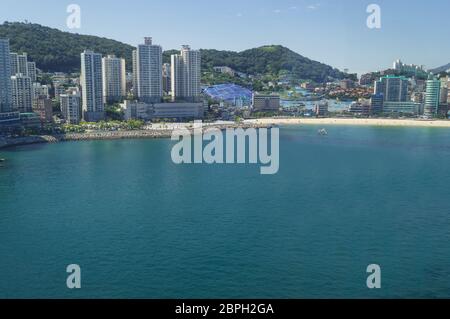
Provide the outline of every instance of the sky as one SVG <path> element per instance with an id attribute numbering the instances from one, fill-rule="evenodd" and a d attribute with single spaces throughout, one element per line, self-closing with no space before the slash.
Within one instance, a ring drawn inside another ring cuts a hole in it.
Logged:
<path id="1" fill-rule="evenodd" d="M 450 0 L 282 0 L 129 0 L 125 1 L 107 0 L 0 0 L 0 21 L 28 21 L 71 32 L 107 37 L 133 45 L 141 43 L 144 36 L 152 36 L 155 43 L 162 45 L 165 50 L 180 48 L 184 43 L 196 48 L 240 51 L 264 45 L 279 44 L 307 57 L 353 73 L 362 73 L 389 68 L 396 59 L 401 58 L 403 62 L 424 65 L 429 69 L 450 63 L 450 28 L 447 23 L 450 10 Z M 72 3 L 81 7 L 81 29 L 69 29 L 66 24 L 68 7 Z M 381 8 L 381 29 L 370 29 L 367 25 L 367 6 L 375 3 Z"/>

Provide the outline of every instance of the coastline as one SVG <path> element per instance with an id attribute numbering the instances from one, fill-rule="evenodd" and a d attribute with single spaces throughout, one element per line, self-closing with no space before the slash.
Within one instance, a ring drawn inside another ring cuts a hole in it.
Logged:
<path id="1" fill-rule="evenodd" d="M 335 118 L 264 118 L 266 119 L 246 120 L 244 123 L 262 125 L 341 125 L 366 126 L 389 127 L 415 127 L 446 128 L 450 128 L 450 120 L 426 120 L 404 119 L 377 119 Z"/>
<path id="2" fill-rule="evenodd" d="M 47 135 L 18 137 L 0 137 L 0 149 L 4 149 L 13 147 L 37 144 L 56 143 L 60 142 L 79 141 L 108 140 L 133 139 L 148 139 L 171 138 L 173 131 L 182 127 L 186 128 L 190 131 L 192 131 L 192 127 L 187 124 L 175 124 L 166 128 L 161 127 L 154 129 L 147 129 L 128 131 L 94 131 L 82 133 L 69 133 L 58 135 Z M 224 130 L 230 128 L 266 128 L 271 126 L 267 124 L 251 123 L 208 124 L 204 123 L 203 129 L 215 129 Z"/>
<path id="3" fill-rule="evenodd" d="M 204 123 L 203 129 L 213 128 L 223 130 L 229 128 L 267 128 L 276 125 L 322 125 L 363 126 L 386 127 L 417 127 L 440 128 L 450 128 L 450 120 L 426 120 L 404 119 L 372 119 L 340 118 L 265 118 L 261 119 L 246 120 L 242 123 L 210 124 Z M 70 133 L 59 135 L 47 135 L 20 137 L 0 137 L 0 149 L 36 144 L 54 143 L 70 141 L 109 140 L 130 139 L 145 139 L 168 138 L 172 137 L 172 132 L 178 128 L 183 127 L 192 130 L 192 127 L 188 124 L 178 123 L 167 127 L 163 127 L 130 131 L 94 131 L 82 133 Z"/>

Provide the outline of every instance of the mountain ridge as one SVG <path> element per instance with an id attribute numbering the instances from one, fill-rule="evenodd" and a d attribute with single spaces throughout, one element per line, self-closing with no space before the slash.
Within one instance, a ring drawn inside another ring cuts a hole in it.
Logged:
<path id="1" fill-rule="evenodd" d="M 430 72 L 432 72 L 434 74 L 442 73 L 443 72 L 447 72 L 445 71 L 450 70 L 450 63 L 447 64 L 440 67 L 434 68 L 436 69 L 431 69 Z"/>
<path id="2" fill-rule="evenodd" d="M 0 25 L 0 38 L 10 38 L 11 52 L 27 52 L 31 61 L 36 61 L 37 67 L 47 72 L 78 72 L 80 68 L 80 53 L 87 49 L 91 49 L 104 55 L 111 54 L 125 58 L 127 62 L 127 69 L 131 69 L 133 46 L 114 40 L 102 37 L 67 32 L 33 23 L 6 22 Z M 281 45 L 266 45 L 258 48 L 249 49 L 240 52 L 209 49 L 201 49 L 202 57 L 202 71 L 212 71 L 213 66 L 228 66 L 240 72 L 252 75 L 290 76 L 297 80 L 310 80 L 323 83 L 331 78 L 341 79 L 347 75 L 342 72 L 330 66 L 305 57 Z M 173 50 L 164 51 L 164 62 L 170 62 L 170 53 L 176 52 Z"/>

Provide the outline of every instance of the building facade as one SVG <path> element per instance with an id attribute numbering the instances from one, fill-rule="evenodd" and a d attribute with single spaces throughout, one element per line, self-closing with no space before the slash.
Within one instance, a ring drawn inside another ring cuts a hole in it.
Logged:
<path id="1" fill-rule="evenodd" d="M 441 83 L 440 81 L 434 78 L 435 79 L 431 78 L 426 82 L 426 92 L 424 110 L 424 115 L 429 117 L 436 116 L 438 113 L 440 99 L 440 95 Z"/>
<path id="2" fill-rule="evenodd" d="M 169 63 L 165 63 L 164 65 L 163 63 L 163 90 L 165 94 L 170 94 L 171 92 L 171 66 Z"/>
<path id="3" fill-rule="evenodd" d="M 52 101 L 46 96 L 39 96 L 33 99 L 33 112 L 39 115 L 41 122 L 45 123 L 49 123 L 53 121 L 53 112 Z"/>
<path id="4" fill-rule="evenodd" d="M 30 78 L 32 82 L 33 83 L 37 81 L 37 72 L 36 63 L 34 62 L 27 62 L 27 74 Z"/>
<path id="5" fill-rule="evenodd" d="M 12 98 L 11 75 L 11 66 L 10 53 L 9 40 L 5 39 L 0 39 L 0 113 L 7 113 L 13 111 Z"/>
<path id="6" fill-rule="evenodd" d="M 96 122 L 104 119 L 103 86 L 102 58 L 101 54 L 95 53 L 91 51 L 86 51 L 81 54 L 81 76 L 82 98 L 82 109 L 83 113 L 82 116 L 85 121 L 90 122 Z"/>
<path id="7" fill-rule="evenodd" d="M 253 111 L 257 112 L 260 111 L 278 111 L 280 108 L 280 96 L 276 95 L 268 95 L 258 94 L 254 93 L 252 97 L 252 105 Z"/>
<path id="8" fill-rule="evenodd" d="M 64 94 L 60 95 L 61 108 L 62 114 L 67 123 L 72 124 L 79 124 L 81 117 L 81 111 L 82 107 L 80 94 L 78 92 L 74 92 L 71 94 Z"/>
<path id="9" fill-rule="evenodd" d="M 380 114 L 384 112 L 383 111 L 384 98 L 383 94 L 375 94 L 371 96 L 370 103 L 371 104 L 370 109 L 370 113 L 374 115 Z"/>
<path id="10" fill-rule="evenodd" d="M 12 97 L 12 101 L 13 109 L 17 110 L 21 113 L 28 113 L 32 112 L 32 98 L 33 92 L 32 83 L 30 77 L 23 75 L 19 73 L 11 77 Z"/>
<path id="11" fill-rule="evenodd" d="M 171 92 L 173 101 L 184 101 L 195 102 L 199 100 L 201 95 L 201 51 L 191 50 L 190 46 L 184 45 L 181 50 L 180 55 L 171 55 Z"/>
<path id="12" fill-rule="evenodd" d="M 408 79 L 404 77 L 390 76 L 386 76 L 375 82 L 375 90 L 374 94 L 376 95 L 383 94 L 385 102 L 403 102 L 408 100 L 408 87 L 409 83 Z"/>
<path id="13" fill-rule="evenodd" d="M 120 102 L 126 95 L 126 72 L 125 59 L 116 57 L 112 55 L 102 58 L 103 85 L 104 103 L 111 103 Z"/>
<path id="14" fill-rule="evenodd" d="M 398 113 L 412 115 L 417 115 L 420 113 L 420 109 L 422 104 L 411 101 L 405 101 L 403 102 L 384 102 L 383 107 L 383 111 L 385 114 L 392 113 Z"/>
<path id="15" fill-rule="evenodd" d="M 162 66 L 163 62 L 162 53 L 162 47 L 158 45 L 154 45 L 152 42 L 152 38 L 148 37 L 145 40 L 144 44 L 138 45 L 135 55 L 136 63 L 136 77 L 138 93 L 137 94 L 140 101 L 148 103 L 160 103 L 163 97 L 162 80 Z"/>
<path id="16" fill-rule="evenodd" d="M 138 101 L 132 101 L 126 100 L 121 104 L 121 108 L 124 110 L 125 118 L 126 120 L 133 119 L 147 120 L 156 119 L 202 119 L 204 116 L 204 107 L 203 103 L 176 102 L 172 103 L 146 103 Z"/>
<path id="17" fill-rule="evenodd" d="M 44 97 L 48 98 L 50 97 L 49 90 L 49 86 L 40 84 L 36 82 L 32 84 L 33 88 L 33 95 L 32 97 L 33 99 L 41 96 L 46 96 Z"/>

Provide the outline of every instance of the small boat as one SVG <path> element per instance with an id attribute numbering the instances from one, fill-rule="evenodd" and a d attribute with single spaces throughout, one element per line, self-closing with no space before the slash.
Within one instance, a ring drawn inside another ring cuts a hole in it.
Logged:
<path id="1" fill-rule="evenodd" d="M 0 158 L 0 163 L 6 162 L 5 161 L 5 159 Z"/>
<path id="2" fill-rule="evenodd" d="M 318 132 L 318 134 L 324 136 L 328 135 L 328 134 L 327 130 L 323 128 L 324 129 L 320 129 Z"/>

